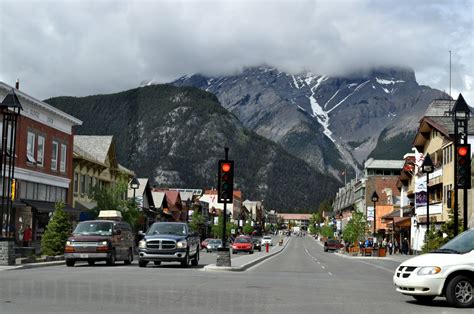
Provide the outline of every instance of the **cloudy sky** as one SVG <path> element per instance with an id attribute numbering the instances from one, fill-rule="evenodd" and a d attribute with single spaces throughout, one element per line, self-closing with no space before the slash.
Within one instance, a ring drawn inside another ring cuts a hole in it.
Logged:
<path id="1" fill-rule="evenodd" d="M 315 73 L 334 76 L 381 66 L 401 65 L 414 68 L 419 83 L 449 92 L 449 50 L 452 50 L 452 77 L 453 95 L 462 92 L 469 104 L 474 107 L 474 1 L 388 0 L 369 0 L 285 1 L 281 0 L 159 1 L 87 1 L 0 0 L 0 80 L 12 86 L 19 77 L 22 90 L 40 99 L 62 95 L 82 96 L 91 94 L 115 92 L 136 87 L 144 80 L 168 82 L 188 73 L 226 74 L 238 71 L 247 66 L 267 64 L 292 73 L 309 70 Z"/>

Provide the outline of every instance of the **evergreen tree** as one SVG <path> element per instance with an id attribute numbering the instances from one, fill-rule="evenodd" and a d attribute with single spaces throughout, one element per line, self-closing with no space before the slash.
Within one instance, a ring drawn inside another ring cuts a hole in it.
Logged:
<path id="1" fill-rule="evenodd" d="M 69 220 L 67 215 L 64 210 L 64 203 L 55 203 L 55 210 L 52 217 L 47 226 L 41 242 L 42 250 L 43 255 L 54 256 L 63 254 L 65 245 L 66 242 L 71 233 L 72 226 Z"/>
<path id="2" fill-rule="evenodd" d="M 205 219 L 202 215 L 201 213 L 200 213 L 196 210 L 195 209 L 191 217 L 191 221 L 189 224 L 190 229 L 195 232 L 197 232 L 200 234 L 204 234 L 205 228 Z"/>
<path id="3" fill-rule="evenodd" d="M 343 233 L 343 240 L 352 244 L 359 240 L 362 240 L 368 228 L 368 224 L 366 219 L 363 214 L 359 212 L 355 212 L 352 216 L 351 220 L 345 225 Z"/>
<path id="4" fill-rule="evenodd" d="M 448 213 L 448 220 L 444 223 L 438 231 L 434 226 L 430 226 L 430 228 L 425 234 L 424 244 L 422 248 L 422 252 L 426 253 L 437 249 L 446 243 L 450 240 L 454 238 L 454 215 L 452 209 Z M 458 234 L 462 232 L 462 227 L 463 223 L 462 219 L 459 219 L 458 228 Z"/>

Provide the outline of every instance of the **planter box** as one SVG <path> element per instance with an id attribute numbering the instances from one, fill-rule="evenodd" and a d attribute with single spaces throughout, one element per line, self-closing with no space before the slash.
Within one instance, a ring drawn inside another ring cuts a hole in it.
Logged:
<path id="1" fill-rule="evenodd" d="M 379 248 L 378 251 L 378 256 L 381 257 L 386 257 L 386 253 L 387 249 L 385 248 Z"/>

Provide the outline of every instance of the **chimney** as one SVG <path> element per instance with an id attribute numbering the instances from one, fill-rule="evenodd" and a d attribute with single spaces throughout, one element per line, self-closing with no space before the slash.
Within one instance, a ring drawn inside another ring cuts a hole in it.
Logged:
<path id="1" fill-rule="evenodd" d="M 19 90 L 19 79 L 16 80 L 15 88 L 18 90 Z"/>

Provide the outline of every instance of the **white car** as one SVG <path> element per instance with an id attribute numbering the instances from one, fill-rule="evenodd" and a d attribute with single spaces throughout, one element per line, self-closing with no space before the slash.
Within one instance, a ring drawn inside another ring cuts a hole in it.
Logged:
<path id="1" fill-rule="evenodd" d="M 264 236 L 261 241 L 261 244 L 263 248 L 266 244 L 267 243 L 271 246 L 273 246 L 272 237 L 270 236 Z"/>
<path id="2" fill-rule="evenodd" d="M 402 263 L 396 270 L 393 279 L 397 291 L 403 294 L 412 296 L 418 301 L 422 303 L 428 303 L 433 300 L 436 296 L 445 296 L 449 304 L 456 307 L 474 307 L 474 229 L 470 229 L 462 233 L 435 251 L 412 258 Z"/>

